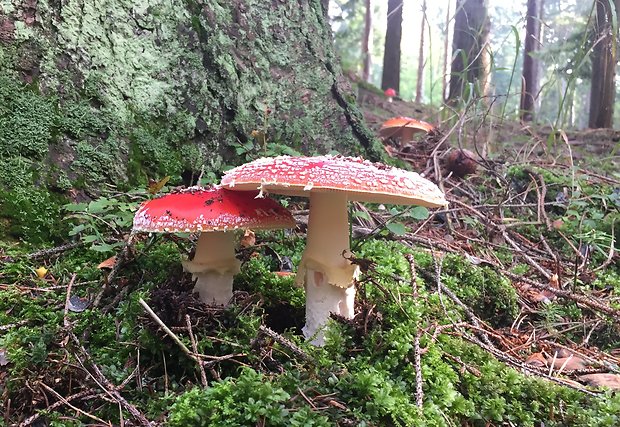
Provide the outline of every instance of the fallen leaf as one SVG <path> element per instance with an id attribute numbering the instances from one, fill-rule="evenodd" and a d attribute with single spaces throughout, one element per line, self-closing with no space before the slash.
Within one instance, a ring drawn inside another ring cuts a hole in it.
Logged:
<path id="1" fill-rule="evenodd" d="M 589 367 L 588 363 L 585 360 L 575 356 L 571 357 L 562 358 L 556 358 L 554 361 L 552 357 L 547 360 L 550 365 L 553 364 L 553 369 L 563 369 L 564 371 L 569 370 L 573 370 L 588 369 Z"/>
<path id="2" fill-rule="evenodd" d="M 48 273 L 48 269 L 43 266 L 41 266 L 35 270 L 35 272 L 38 278 L 43 279 L 46 275 Z"/>
<path id="3" fill-rule="evenodd" d="M 72 295 L 69 300 L 68 309 L 70 311 L 80 313 L 78 312 L 83 312 L 90 304 L 90 303 L 89 299 L 81 297 L 74 295 Z"/>
<path id="4" fill-rule="evenodd" d="M 107 268 L 112 269 L 116 264 L 116 256 L 113 256 L 101 262 L 97 267 L 99 269 L 105 269 Z"/>
<path id="5" fill-rule="evenodd" d="M 620 375 L 615 374 L 603 373 L 592 374 L 582 375 L 577 378 L 589 385 L 597 387 L 607 387 L 616 390 L 620 390 Z"/>
<path id="6" fill-rule="evenodd" d="M 549 282 L 549 286 L 550 286 L 557 289 L 558 287 L 559 289 L 559 278 L 557 274 L 554 274 L 550 277 Z"/>
<path id="7" fill-rule="evenodd" d="M 286 271 L 277 271 L 279 272 L 274 272 L 274 274 L 280 277 L 285 277 L 294 276 L 295 274 L 294 272 Z"/>
<path id="8" fill-rule="evenodd" d="M 149 183 L 148 188 L 148 192 L 151 194 L 157 194 L 170 179 L 172 177 L 169 176 L 168 175 L 158 181 L 151 180 Z"/>
<path id="9" fill-rule="evenodd" d="M 542 353 L 538 352 L 530 355 L 524 362 L 533 366 L 543 367 L 547 366 L 547 364 L 546 360 L 542 354 Z"/>
<path id="10" fill-rule="evenodd" d="M 255 234 L 252 230 L 248 229 L 246 229 L 243 237 L 241 238 L 240 243 L 241 247 L 248 248 L 246 247 L 254 246 L 256 243 L 256 238 Z"/>

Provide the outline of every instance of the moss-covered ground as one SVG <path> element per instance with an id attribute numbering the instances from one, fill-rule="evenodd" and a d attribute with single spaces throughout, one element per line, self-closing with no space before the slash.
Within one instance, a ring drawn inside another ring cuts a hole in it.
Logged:
<path id="1" fill-rule="evenodd" d="M 41 241 L 4 240 L 0 252 L 0 393 L 5 424 L 62 426 L 102 424 L 194 426 L 389 426 L 501 426 L 614 426 L 620 423 L 620 394 L 590 385 L 580 376 L 595 372 L 618 373 L 620 272 L 615 235 L 620 203 L 616 178 L 532 165 L 483 170 L 465 180 L 444 180 L 452 204 L 449 210 L 426 217 L 424 210 L 352 208 L 354 261 L 362 266 L 355 319 L 331 319 L 325 347 L 317 348 L 303 341 L 304 294 L 290 275 L 277 274 L 288 257 L 295 266 L 305 245 L 302 228 L 292 232 L 258 233 L 256 245 L 241 250 L 242 272 L 236 278 L 234 304 L 224 310 L 202 305 L 191 293 L 192 282 L 179 263 L 191 250 L 189 236 L 136 236 L 129 250 L 120 256 L 136 205 L 149 196 L 147 191 L 113 188 L 103 197 L 50 212 L 41 208 L 30 227 L 41 227 Z M 553 365 L 562 348 L 586 364 L 576 370 Z M 171 331 L 168 335 L 140 303 L 141 298 Z M 71 246 L 41 251 L 54 246 L 52 237 Z M 304 208 L 301 200 L 288 200 L 290 209 Z M 116 253 L 118 265 L 99 265 Z M 541 354 L 543 366 L 531 362 L 532 354 Z"/>

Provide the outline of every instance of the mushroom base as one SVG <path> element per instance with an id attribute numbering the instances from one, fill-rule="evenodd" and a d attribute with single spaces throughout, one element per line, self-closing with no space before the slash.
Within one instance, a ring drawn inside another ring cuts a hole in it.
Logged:
<path id="1" fill-rule="evenodd" d="M 193 292 L 198 293 L 201 301 L 209 305 L 228 305 L 233 293 L 233 274 L 221 274 L 216 271 L 205 271 L 207 272 L 193 273 L 193 277 L 196 281 Z"/>
<path id="2" fill-rule="evenodd" d="M 233 276 L 240 271 L 240 261 L 235 258 L 234 241 L 232 233 L 217 231 L 201 233 L 197 243 L 195 254 L 193 260 L 183 262 L 184 269 L 192 274 L 196 283 L 193 291 L 198 293 L 202 302 L 211 305 L 227 305 L 233 294 Z"/>
<path id="3" fill-rule="evenodd" d="M 306 323 L 302 330 L 304 335 L 313 345 L 322 346 L 324 343 L 324 328 L 329 318 L 331 313 L 337 314 L 346 318 L 353 318 L 354 314 L 355 286 L 344 287 L 334 286 L 329 284 L 326 275 L 320 271 L 308 269 L 306 273 L 305 292 L 306 290 Z"/>

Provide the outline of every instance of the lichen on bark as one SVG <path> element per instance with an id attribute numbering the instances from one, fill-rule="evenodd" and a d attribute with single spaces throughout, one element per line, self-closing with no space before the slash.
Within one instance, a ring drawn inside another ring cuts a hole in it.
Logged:
<path id="1" fill-rule="evenodd" d="M 1 0 L 0 13 L 0 78 L 10 82 L 11 93 L 4 91 L 2 100 L 10 104 L 0 109 L 0 121 L 7 124 L 1 150 L 11 156 L 28 156 L 41 161 L 41 175 L 57 176 L 46 165 L 57 164 L 74 186 L 88 187 L 105 181 L 135 185 L 169 174 L 173 183 L 189 183 L 203 165 L 215 178 L 225 166 L 241 162 L 234 149 L 243 143 L 249 157 L 262 155 L 265 140 L 283 149 L 292 149 L 305 154 L 335 152 L 359 154 L 377 161 L 382 153 L 361 118 L 332 50 L 331 35 L 319 0 L 299 0 L 295 2 L 267 2 L 260 0 L 141 0 L 76 0 L 60 3 L 50 0 Z M 36 102 L 19 106 L 25 96 Z"/>

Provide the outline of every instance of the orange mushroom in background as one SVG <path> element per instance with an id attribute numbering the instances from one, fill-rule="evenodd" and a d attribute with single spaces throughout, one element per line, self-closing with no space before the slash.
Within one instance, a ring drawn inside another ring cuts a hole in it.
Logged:
<path id="1" fill-rule="evenodd" d="M 429 123 L 409 117 L 396 117 L 388 120 L 383 123 L 379 131 L 380 138 L 383 138 L 384 142 L 391 139 L 394 140 L 399 139 L 399 148 L 401 148 L 407 143 L 413 140 L 413 136 L 418 133 L 428 133 L 436 131 L 436 127 Z M 393 155 L 389 146 L 385 146 L 389 154 Z"/>

